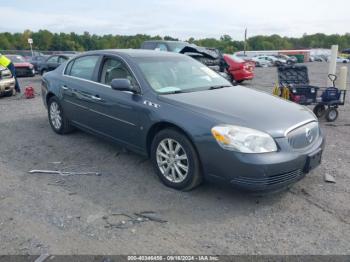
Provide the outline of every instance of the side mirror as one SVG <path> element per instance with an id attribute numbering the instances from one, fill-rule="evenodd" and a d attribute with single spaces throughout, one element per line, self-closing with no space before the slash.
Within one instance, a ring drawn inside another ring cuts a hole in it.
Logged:
<path id="1" fill-rule="evenodd" d="M 122 78 L 120 79 L 113 79 L 111 83 L 111 88 L 114 90 L 125 91 L 136 92 L 134 88 L 132 86 L 130 80 Z"/>

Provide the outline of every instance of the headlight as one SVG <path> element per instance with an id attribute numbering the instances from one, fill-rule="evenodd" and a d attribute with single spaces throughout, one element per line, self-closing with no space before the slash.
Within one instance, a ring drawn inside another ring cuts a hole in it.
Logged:
<path id="1" fill-rule="evenodd" d="M 244 153 L 262 153 L 273 152 L 277 151 L 277 147 L 275 142 L 271 136 L 263 132 L 257 130 L 239 126 L 229 125 L 220 125 L 212 128 L 211 130 L 212 134 L 221 147 L 228 150 L 236 151 Z"/>

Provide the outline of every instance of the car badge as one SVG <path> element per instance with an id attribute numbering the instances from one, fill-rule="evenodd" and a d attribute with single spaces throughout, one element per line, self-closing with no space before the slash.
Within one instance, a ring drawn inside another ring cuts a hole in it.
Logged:
<path id="1" fill-rule="evenodd" d="M 306 138 L 309 143 L 311 143 L 312 142 L 314 137 L 313 136 L 311 129 L 307 128 L 306 127 L 305 132 Z"/>

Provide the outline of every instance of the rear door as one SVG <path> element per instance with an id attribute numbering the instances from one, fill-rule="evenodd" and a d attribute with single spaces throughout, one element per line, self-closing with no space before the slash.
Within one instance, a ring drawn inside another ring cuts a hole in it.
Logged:
<path id="1" fill-rule="evenodd" d="M 78 57 L 67 64 L 63 77 L 63 83 L 61 87 L 63 98 L 63 106 L 70 120 L 79 125 L 86 128 L 95 128 L 95 116 L 90 109 L 99 98 L 94 96 L 95 94 L 96 86 L 100 84 L 96 83 L 97 77 L 97 72 L 98 64 L 101 58 L 101 55 L 88 55 L 86 56 Z"/>

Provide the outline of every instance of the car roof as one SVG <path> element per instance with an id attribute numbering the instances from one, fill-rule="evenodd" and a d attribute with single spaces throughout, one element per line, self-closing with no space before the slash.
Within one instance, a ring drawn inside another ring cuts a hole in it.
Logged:
<path id="1" fill-rule="evenodd" d="M 144 42 L 144 43 L 148 42 L 147 43 L 151 42 L 160 43 L 183 43 L 190 44 L 184 41 L 174 40 L 147 40 L 145 41 Z"/>
<path id="2" fill-rule="evenodd" d="M 127 56 L 128 57 L 134 58 L 143 57 L 179 57 L 184 56 L 183 54 L 179 54 L 174 52 L 168 52 L 155 50 L 135 49 L 106 49 L 108 50 L 89 51 L 81 54 L 81 55 L 90 54 L 105 54 L 118 55 L 123 57 Z"/>

